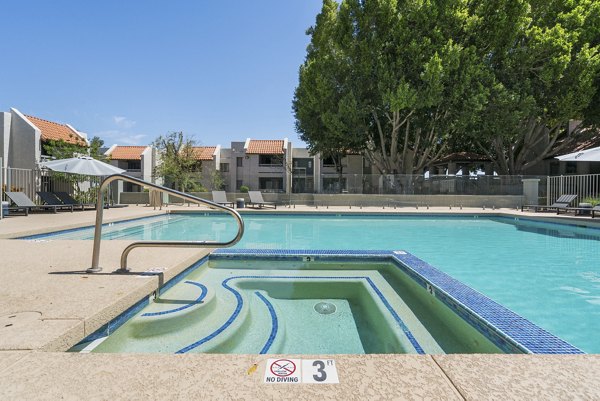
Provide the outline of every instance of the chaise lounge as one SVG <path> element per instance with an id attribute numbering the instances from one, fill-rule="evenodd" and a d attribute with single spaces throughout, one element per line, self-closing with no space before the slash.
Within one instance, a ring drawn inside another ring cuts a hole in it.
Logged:
<path id="1" fill-rule="evenodd" d="M 62 210 L 64 209 L 69 210 L 73 213 L 73 206 L 71 205 L 66 205 L 61 202 L 53 193 L 49 192 L 38 191 L 37 194 L 42 200 L 46 205 L 54 206 L 58 207 L 56 208 Z"/>
<path id="2" fill-rule="evenodd" d="M 234 202 L 231 202 L 227 200 L 226 193 L 225 191 L 212 191 L 212 196 L 213 202 L 222 205 L 226 206 L 231 205 L 232 209 L 234 206 Z"/>
<path id="3" fill-rule="evenodd" d="M 81 208 L 81 210 L 85 210 L 86 206 L 87 207 L 91 209 L 95 209 L 97 204 L 93 203 L 80 203 L 69 194 L 70 193 L 64 192 L 56 192 L 54 193 L 53 193 L 63 204 L 67 205 L 71 205 L 74 207 Z"/>
<path id="4" fill-rule="evenodd" d="M 51 205 L 36 205 L 25 193 L 21 192 L 10 192 L 8 191 L 4 194 L 17 206 L 9 206 L 9 212 L 16 212 L 21 211 L 28 215 L 30 211 L 38 210 L 42 210 L 51 211 L 56 214 L 59 206 Z"/>
<path id="5" fill-rule="evenodd" d="M 267 206 L 276 209 L 276 204 L 273 202 L 267 202 L 263 200 L 262 193 L 259 191 L 249 191 L 248 194 L 250 198 L 250 203 L 249 201 L 248 206 L 262 208 Z"/>
<path id="6" fill-rule="evenodd" d="M 525 205 L 521 206 L 521 211 L 523 212 L 525 208 L 532 210 L 535 212 L 542 211 L 557 211 L 557 213 L 559 209 L 564 209 L 569 207 L 573 201 L 577 198 L 577 194 L 564 194 L 559 197 L 555 202 L 550 205 Z"/>

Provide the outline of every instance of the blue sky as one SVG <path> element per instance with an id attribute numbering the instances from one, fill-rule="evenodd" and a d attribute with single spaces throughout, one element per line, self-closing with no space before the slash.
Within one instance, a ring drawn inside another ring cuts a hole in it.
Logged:
<path id="1" fill-rule="evenodd" d="M 24 1 L 3 2 L 0 29 L 2 60 L 0 64 L 0 110 L 7 111 L 12 106 L 27 114 L 72 125 L 91 136 L 98 135 L 108 144 L 148 144 L 158 136 L 173 131 L 184 131 L 202 145 L 228 145 L 232 140 L 289 138 L 295 145 L 302 145 L 295 130 L 291 102 L 309 39 L 304 32 L 313 24 L 321 6 L 321 0 L 189 1 Z"/>

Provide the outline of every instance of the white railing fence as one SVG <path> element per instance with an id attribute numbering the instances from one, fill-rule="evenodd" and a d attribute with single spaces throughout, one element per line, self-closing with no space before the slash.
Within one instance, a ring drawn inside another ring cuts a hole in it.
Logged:
<path id="1" fill-rule="evenodd" d="M 62 173 L 57 173 L 47 170 L 40 170 L 12 168 L 2 168 L 1 180 L 0 181 L 2 189 L 2 200 L 6 200 L 4 194 L 5 191 L 18 192 L 24 192 L 30 199 L 39 204 L 43 203 L 38 197 L 36 192 L 40 191 L 49 192 L 66 192 L 77 197 L 82 201 L 93 202 L 95 198 L 95 188 L 97 188 L 100 182 L 100 177 L 96 177 L 69 175 Z"/>
<path id="2" fill-rule="evenodd" d="M 552 204 L 557 198 L 564 194 L 578 194 L 577 203 L 583 202 L 587 198 L 596 198 L 600 197 L 600 174 L 589 174 L 587 175 L 579 175 L 557 176 L 548 177 L 547 202 L 548 205 Z"/>

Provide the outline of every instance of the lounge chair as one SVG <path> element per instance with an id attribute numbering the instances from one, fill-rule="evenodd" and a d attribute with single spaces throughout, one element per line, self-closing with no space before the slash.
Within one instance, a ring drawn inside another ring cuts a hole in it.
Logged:
<path id="1" fill-rule="evenodd" d="M 595 217 L 595 213 L 600 213 L 600 205 L 598 205 L 594 207 L 574 207 L 558 208 L 557 210 L 557 214 L 560 214 L 561 209 L 562 210 L 567 212 L 574 211 L 576 215 L 578 214 L 591 213 L 591 217 L 593 218 Z"/>
<path id="2" fill-rule="evenodd" d="M 69 210 L 73 213 L 73 205 L 66 205 L 61 202 L 53 193 L 49 192 L 38 191 L 37 194 L 43 202 L 47 205 L 51 206 L 55 206 L 58 211 L 58 209 L 63 210 Z"/>
<path id="3" fill-rule="evenodd" d="M 97 208 L 95 203 L 80 203 L 69 194 L 70 193 L 64 192 L 55 192 L 53 193 L 63 204 L 67 205 L 71 205 L 78 208 L 81 207 L 81 210 L 85 210 L 86 207 L 93 209 Z"/>
<path id="4" fill-rule="evenodd" d="M 248 194 L 250 198 L 250 200 L 248 204 L 248 206 L 261 208 L 267 206 L 272 207 L 276 210 L 276 204 L 273 202 L 265 202 L 260 191 L 249 191 Z"/>
<path id="5" fill-rule="evenodd" d="M 227 200 L 226 193 L 225 191 L 212 191 L 212 196 L 213 202 L 224 206 L 231 205 L 231 207 L 234 207 L 234 202 L 230 202 Z"/>
<path id="6" fill-rule="evenodd" d="M 8 198 L 17 206 L 15 207 L 9 207 L 9 212 L 14 212 L 23 211 L 27 216 L 30 211 L 37 210 L 49 210 L 56 213 L 58 206 L 50 205 L 37 205 L 31 201 L 31 200 L 27 195 L 22 192 L 11 192 L 7 191 L 5 193 Z"/>
<path id="7" fill-rule="evenodd" d="M 577 195 L 570 194 L 561 195 L 552 205 L 524 205 L 521 207 L 521 211 L 524 211 L 524 207 L 533 210 L 534 212 L 543 211 L 558 211 L 559 208 L 564 209 L 570 206 L 573 201 L 577 198 Z"/>

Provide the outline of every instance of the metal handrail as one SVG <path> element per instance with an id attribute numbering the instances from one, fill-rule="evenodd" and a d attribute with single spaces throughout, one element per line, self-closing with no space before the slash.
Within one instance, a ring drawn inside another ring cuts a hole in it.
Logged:
<path id="1" fill-rule="evenodd" d="M 223 210 L 230 214 L 236 219 L 238 226 L 238 231 L 236 236 L 231 240 L 226 242 L 206 241 L 140 241 L 132 243 L 126 247 L 121 256 L 121 265 L 117 272 L 127 272 L 127 258 L 132 249 L 139 247 L 178 247 L 182 248 L 203 247 L 217 248 L 218 247 L 227 247 L 235 244 L 242 238 L 244 231 L 244 223 L 239 213 L 234 209 L 200 198 L 123 174 L 114 174 L 105 178 L 99 186 L 96 208 L 96 215 L 93 250 L 92 261 L 92 266 L 86 272 L 93 273 L 103 270 L 99 265 L 100 248 L 104 203 L 104 198 L 103 194 L 108 185 L 115 180 L 121 180 L 133 183 L 139 185 L 154 188 L 177 196 L 194 203 L 204 204 L 210 207 Z"/>

